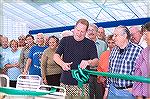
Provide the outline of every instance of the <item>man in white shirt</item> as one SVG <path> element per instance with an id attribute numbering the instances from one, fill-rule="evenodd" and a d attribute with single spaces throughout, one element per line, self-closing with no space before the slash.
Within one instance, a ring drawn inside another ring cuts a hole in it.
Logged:
<path id="1" fill-rule="evenodd" d="M 132 43 L 139 45 L 144 48 L 148 47 L 147 46 L 147 44 L 144 38 L 143 32 L 142 32 L 140 27 L 136 26 L 132 26 L 129 28 L 131 35 L 131 39 L 130 39 Z"/>

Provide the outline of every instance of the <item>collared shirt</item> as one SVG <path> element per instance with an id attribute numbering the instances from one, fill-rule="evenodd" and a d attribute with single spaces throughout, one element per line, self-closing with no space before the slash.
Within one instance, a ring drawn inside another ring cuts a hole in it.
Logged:
<path id="1" fill-rule="evenodd" d="M 24 66 L 25 66 L 27 61 L 29 52 L 31 47 L 34 46 L 34 45 L 30 46 L 25 46 L 21 51 L 19 62 L 21 70 L 22 72 L 24 70 Z"/>
<path id="2" fill-rule="evenodd" d="M 142 52 L 139 57 L 136 61 L 135 72 L 134 74 L 137 76 L 139 76 L 150 77 L 149 73 L 150 73 L 149 69 L 148 68 L 150 64 L 149 61 L 150 63 L 149 58 L 150 58 L 149 56 L 150 52 L 148 51 L 150 51 L 150 47 L 146 47 L 146 48 L 142 50 Z M 150 85 L 150 84 L 146 83 L 136 82 L 133 84 L 133 88 L 132 92 L 134 96 L 141 96 L 150 97 L 149 91 L 150 93 L 150 87 L 149 89 Z"/>
<path id="3" fill-rule="evenodd" d="M 100 56 L 103 52 L 107 50 L 107 45 L 104 41 L 100 40 L 99 41 L 98 37 L 95 43 L 97 50 L 98 58 L 100 58 Z"/>
<path id="4" fill-rule="evenodd" d="M 138 45 L 139 45 L 144 48 L 146 48 L 148 46 L 144 37 L 145 36 L 142 36 Z"/>
<path id="5" fill-rule="evenodd" d="M 127 46 L 124 48 L 123 52 L 120 52 L 120 48 L 118 47 L 116 47 L 111 51 L 109 63 L 109 72 L 113 73 L 122 74 L 133 75 L 134 73 L 135 65 L 135 61 L 138 57 L 142 50 L 142 47 L 141 47 L 137 45 L 132 44 L 134 43 L 129 42 Z M 124 87 L 128 86 L 133 85 L 133 81 L 126 80 L 114 78 L 109 78 L 108 81 L 109 85 L 110 83 L 112 84 L 116 87 Z"/>
<path id="6" fill-rule="evenodd" d="M 100 58 L 100 56 L 103 52 L 107 50 L 107 45 L 104 41 L 100 40 L 97 38 L 95 43 L 97 50 L 98 58 Z M 94 66 L 90 67 L 90 69 L 95 70 L 97 69 L 97 66 Z"/>

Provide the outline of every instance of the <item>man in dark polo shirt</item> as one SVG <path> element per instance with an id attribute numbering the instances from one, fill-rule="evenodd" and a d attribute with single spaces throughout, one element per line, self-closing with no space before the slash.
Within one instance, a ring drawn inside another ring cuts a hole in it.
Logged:
<path id="1" fill-rule="evenodd" d="M 98 58 L 97 53 L 96 46 L 94 42 L 86 38 L 85 37 L 89 24 L 89 22 L 88 21 L 84 19 L 79 19 L 81 20 L 78 20 L 75 26 L 73 33 L 74 33 L 73 36 L 64 37 L 60 42 L 60 45 L 59 45 L 57 50 L 55 54 L 54 55 L 54 61 L 61 66 L 63 70 L 60 81 L 61 83 L 60 85 L 65 88 L 66 88 L 67 92 L 67 99 L 74 98 L 78 97 L 76 96 L 81 96 L 81 94 L 82 90 L 77 86 L 77 80 L 72 77 L 71 72 L 70 70 L 74 69 L 78 69 L 78 64 L 80 64 L 80 66 L 82 69 L 87 68 L 90 66 L 96 66 L 98 62 Z M 85 89 L 84 92 L 85 99 L 87 99 L 89 95 L 88 92 L 88 84 L 84 84 L 83 87 Z M 62 55 L 62 59 L 61 57 Z"/>

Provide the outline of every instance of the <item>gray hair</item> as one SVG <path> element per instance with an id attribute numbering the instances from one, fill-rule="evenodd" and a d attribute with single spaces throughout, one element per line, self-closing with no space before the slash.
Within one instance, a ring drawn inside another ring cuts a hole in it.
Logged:
<path id="1" fill-rule="evenodd" d="M 88 25 L 95 28 L 97 33 L 98 29 L 98 28 L 96 24 L 92 23 L 93 24 Z"/>
<path id="2" fill-rule="evenodd" d="M 127 39 L 130 40 L 131 36 L 131 34 L 128 28 L 125 26 L 119 25 L 121 26 L 116 27 L 118 28 L 122 28 L 123 29 L 122 32 L 123 30 L 122 34 L 127 34 Z"/>

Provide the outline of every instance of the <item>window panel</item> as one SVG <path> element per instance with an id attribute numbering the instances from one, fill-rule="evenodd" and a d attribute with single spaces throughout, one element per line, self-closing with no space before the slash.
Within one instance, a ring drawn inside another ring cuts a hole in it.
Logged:
<path id="1" fill-rule="evenodd" d="M 68 12 L 77 11 L 78 9 L 71 4 L 69 3 L 57 3 L 59 6 L 66 10 L 66 12 Z M 58 9 L 59 9 L 59 8 L 58 7 Z"/>
<path id="2" fill-rule="evenodd" d="M 53 15 L 58 14 L 62 13 L 61 12 L 51 6 L 46 7 L 43 9 L 45 9 Z"/>

